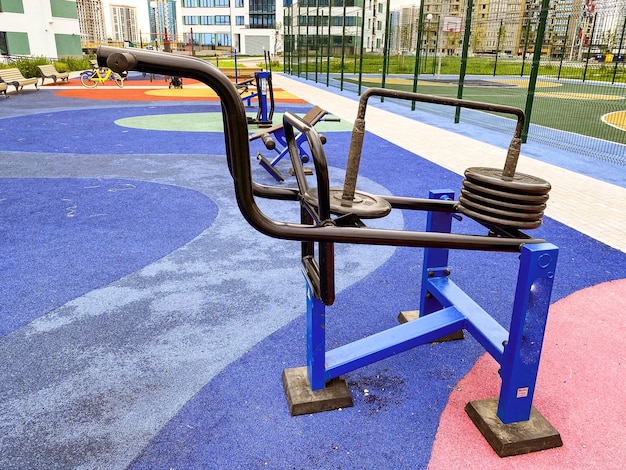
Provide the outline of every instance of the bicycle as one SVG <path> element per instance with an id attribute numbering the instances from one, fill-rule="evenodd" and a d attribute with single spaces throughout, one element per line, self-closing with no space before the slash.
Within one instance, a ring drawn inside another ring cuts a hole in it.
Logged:
<path id="1" fill-rule="evenodd" d="M 112 79 L 119 88 L 123 88 L 124 84 L 124 79 L 126 78 L 126 74 L 119 74 L 108 68 L 94 68 L 94 70 L 82 72 L 80 76 L 80 80 L 82 85 L 88 88 L 94 88 L 98 86 L 98 84 L 103 84 L 107 79 Z"/>

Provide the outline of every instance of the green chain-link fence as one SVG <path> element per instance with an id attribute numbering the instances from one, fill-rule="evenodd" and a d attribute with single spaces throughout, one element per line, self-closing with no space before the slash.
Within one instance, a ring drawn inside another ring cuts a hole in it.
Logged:
<path id="1" fill-rule="evenodd" d="M 526 137 L 626 166 L 626 0 L 607 0 L 598 5 L 592 0 L 559 3 L 543 0 L 520 2 L 518 11 L 494 8 L 500 4 L 484 0 L 424 0 L 420 6 L 411 6 L 394 13 L 388 0 L 301 0 L 286 7 L 284 11 L 284 59 L 286 72 L 331 86 L 352 89 L 359 93 L 366 87 L 379 86 L 516 106 L 526 110 L 530 124 Z M 455 116 L 452 111 L 452 119 L 509 131 L 513 126 L 503 118 L 459 114 Z M 447 109 L 427 108 L 432 112 L 450 113 Z"/>

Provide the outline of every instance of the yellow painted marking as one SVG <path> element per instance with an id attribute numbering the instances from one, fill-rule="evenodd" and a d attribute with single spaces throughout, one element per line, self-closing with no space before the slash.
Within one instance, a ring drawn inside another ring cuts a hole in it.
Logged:
<path id="1" fill-rule="evenodd" d="M 603 121 L 608 124 L 619 129 L 626 131 L 626 111 L 619 111 L 607 114 L 602 117 Z"/>
<path id="2" fill-rule="evenodd" d="M 493 82 L 502 83 L 506 84 L 513 85 L 523 88 L 527 88 L 529 84 L 529 79 L 525 78 L 511 78 L 509 79 L 492 79 Z M 558 87 L 563 86 L 559 83 L 547 81 L 542 81 L 538 80 L 536 83 L 536 87 L 541 88 L 547 88 Z"/>
<path id="3" fill-rule="evenodd" d="M 575 93 L 571 92 L 563 93 L 555 92 L 557 93 L 545 92 L 539 92 L 535 94 L 537 96 L 553 98 L 567 99 L 590 100 L 617 100 L 624 99 L 624 97 L 619 95 L 605 95 L 601 94 L 581 93 Z"/>

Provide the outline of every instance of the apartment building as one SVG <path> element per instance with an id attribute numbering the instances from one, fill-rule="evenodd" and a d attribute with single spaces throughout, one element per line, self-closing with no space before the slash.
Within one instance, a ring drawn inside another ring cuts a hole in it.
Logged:
<path id="1" fill-rule="evenodd" d="M 307 51 L 322 55 L 358 54 L 362 43 L 364 51 L 382 53 L 385 48 L 385 38 L 387 15 L 386 2 L 378 0 L 301 0 L 293 2 L 285 0 L 284 7 L 284 17 L 285 51 L 293 53 L 306 54 Z"/>
<path id="2" fill-rule="evenodd" d="M 113 41 L 120 42 L 131 42 L 135 44 L 140 44 L 140 32 L 138 27 L 137 12 L 136 7 L 124 5 L 110 5 L 109 10 L 111 23 L 110 27 Z"/>
<path id="3" fill-rule="evenodd" d="M 108 38 L 106 33 L 104 15 L 104 8 L 102 0 L 76 0 L 76 5 L 78 13 L 78 18 L 81 36 L 81 41 L 84 47 L 94 48 L 101 44 L 106 43 Z"/>
<path id="4" fill-rule="evenodd" d="M 282 16 L 277 9 L 277 0 L 181 0 L 179 5 L 180 15 L 180 29 L 187 42 L 192 41 L 197 50 L 230 52 L 234 50 L 240 53 L 250 55 L 262 55 L 266 50 L 275 55 L 279 47 Z"/>
<path id="5" fill-rule="evenodd" d="M 406 5 L 400 8 L 399 16 L 398 49 L 402 51 L 414 51 L 416 47 L 419 19 L 419 5 L 413 4 L 415 5 Z"/>
<path id="6" fill-rule="evenodd" d="M 0 55 L 25 55 L 42 56 L 53 59 L 82 54 L 76 0 L 42 0 L 36 2 L 32 0 L 0 0 Z"/>
<path id="7" fill-rule="evenodd" d="M 586 53 L 592 53 L 613 47 L 618 43 L 618 33 L 624 29 L 623 24 L 626 7 L 626 0 L 550 0 L 548 13 L 541 54 L 551 58 L 579 59 Z M 488 55 L 520 56 L 534 53 L 542 4 L 541 0 L 474 0 L 470 42 L 469 46 L 471 54 Z M 461 25 L 465 23 L 467 2 L 458 0 L 424 0 L 424 25 L 423 50 L 447 54 L 460 54 L 462 46 L 462 34 L 447 32 L 444 23 L 445 19 L 456 16 L 461 18 Z"/>

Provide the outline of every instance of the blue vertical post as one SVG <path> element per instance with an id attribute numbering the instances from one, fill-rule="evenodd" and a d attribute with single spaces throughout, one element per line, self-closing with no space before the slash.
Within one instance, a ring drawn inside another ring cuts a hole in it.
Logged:
<path id="1" fill-rule="evenodd" d="M 504 424 L 528 420 L 530 415 L 550 301 L 559 248 L 549 243 L 525 245 L 522 249 L 514 304 L 508 341 L 505 346 L 501 364 L 501 375 L 502 383 L 498 405 L 497 415 Z"/>
<path id="2" fill-rule="evenodd" d="M 255 74 L 257 85 L 257 97 L 259 104 L 259 112 L 258 119 L 262 122 L 268 122 L 267 92 L 267 82 L 270 72 L 255 72 Z"/>
<path id="3" fill-rule="evenodd" d="M 315 296 L 313 289 L 308 278 L 305 275 L 306 281 L 307 311 L 307 372 L 310 385 L 312 391 L 323 389 L 325 385 L 325 306 L 323 302 Z"/>
<path id="4" fill-rule="evenodd" d="M 428 293 L 428 280 L 437 277 L 445 277 L 449 274 L 448 261 L 449 250 L 437 248 L 426 248 L 424 252 L 424 258 L 422 274 L 420 313 L 420 317 L 439 310 L 444 307 L 437 300 Z M 440 212 L 428 212 L 426 232 L 431 232 L 450 233 L 452 224 L 452 213 Z M 447 189 L 442 190 L 433 190 L 429 191 L 429 199 L 449 200 L 454 198 L 454 191 Z"/>

